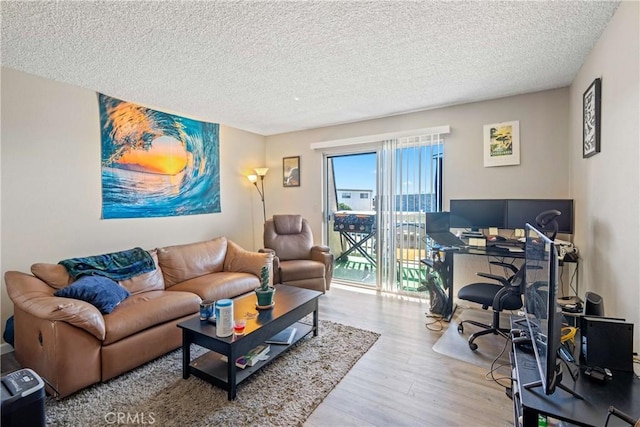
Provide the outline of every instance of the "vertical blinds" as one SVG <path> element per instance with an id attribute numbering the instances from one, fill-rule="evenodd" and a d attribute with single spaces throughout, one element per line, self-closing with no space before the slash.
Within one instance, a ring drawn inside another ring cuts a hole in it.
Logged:
<path id="1" fill-rule="evenodd" d="M 419 287 L 419 282 L 408 283 L 408 277 L 419 278 L 420 260 L 425 257 L 424 213 L 441 210 L 442 200 L 443 135 L 438 133 L 383 140 L 379 158 L 378 187 L 379 191 L 378 230 L 378 250 L 380 254 L 379 278 L 384 291 L 401 292 L 410 286 Z"/>

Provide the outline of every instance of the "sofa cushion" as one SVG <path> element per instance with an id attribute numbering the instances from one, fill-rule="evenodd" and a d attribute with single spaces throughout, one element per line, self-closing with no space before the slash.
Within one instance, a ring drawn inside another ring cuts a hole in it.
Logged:
<path id="1" fill-rule="evenodd" d="M 78 299 L 89 303 L 95 306 L 101 313 L 106 314 L 111 313 L 115 308 L 119 304 L 130 295 L 128 291 L 116 282 L 103 276 L 83 276 L 70 285 L 54 292 L 54 296 Z"/>
<path id="2" fill-rule="evenodd" d="M 259 286 L 260 280 L 253 274 L 234 272 L 220 272 L 191 279 L 178 284 L 170 288 L 170 291 L 180 291 L 191 292 L 197 295 L 204 300 L 217 300 L 225 298 L 231 298 L 253 290 Z"/>
<path id="3" fill-rule="evenodd" d="M 119 281 L 119 284 L 128 290 L 133 295 L 143 292 L 157 290 L 164 290 L 164 280 L 162 272 L 158 266 L 158 261 L 157 250 L 153 249 L 148 251 L 152 258 L 156 267 L 153 271 L 135 276 L 131 278 Z"/>
<path id="4" fill-rule="evenodd" d="M 261 278 L 262 267 L 267 267 L 271 274 L 274 254 L 271 252 L 252 252 L 244 249 L 229 239 L 226 256 L 224 262 L 224 271 L 229 272 L 240 272 L 253 274 Z"/>
<path id="5" fill-rule="evenodd" d="M 103 344 L 107 345 L 137 333 L 151 327 L 191 314 L 196 314 L 199 309 L 200 297 L 192 293 L 183 292 L 149 291 L 133 295 L 123 302 L 110 314 L 104 316 L 106 334 Z"/>
<path id="6" fill-rule="evenodd" d="M 203 242 L 180 245 L 170 246 L 158 249 L 158 255 L 159 265 L 164 277 L 165 287 L 168 289 L 176 284 L 190 279 L 208 274 L 222 271 L 227 249 L 227 241 L 226 237 L 220 237 L 215 239 Z"/>
<path id="7" fill-rule="evenodd" d="M 56 289 L 60 289 L 65 287 L 72 283 L 74 279 L 69 275 L 65 267 L 59 264 L 39 263 L 31 265 L 31 270 L 32 274 L 52 287 Z"/>

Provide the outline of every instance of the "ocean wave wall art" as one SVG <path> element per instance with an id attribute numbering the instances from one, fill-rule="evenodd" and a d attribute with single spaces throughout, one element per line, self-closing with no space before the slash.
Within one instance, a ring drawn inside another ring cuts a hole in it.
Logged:
<path id="1" fill-rule="evenodd" d="M 102 219 L 176 216 L 215 213 L 220 213 L 219 124 L 202 122 L 154 110 L 98 93 L 101 129 Z"/>

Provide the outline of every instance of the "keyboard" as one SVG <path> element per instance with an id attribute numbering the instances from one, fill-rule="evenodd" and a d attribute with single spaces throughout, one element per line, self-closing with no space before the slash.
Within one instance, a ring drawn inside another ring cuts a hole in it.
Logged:
<path id="1" fill-rule="evenodd" d="M 442 233 L 432 233 L 428 235 L 439 245 L 446 247 L 458 247 L 465 246 L 464 242 L 450 232 L 446 232 Z"/>
<path id="2" fill-rule="evenodd" d="M 488 240 L 487 245 L 494 245 L 518 247 L 524 247 L 524 243 L 516 239 L 508 239 L 504 240 L 498 240 L 489 242 Z"/>
<path id="3" fill-rule="evenodd" d="M 492 246 L 492 249 L 498 249 L 507 250 L 508 252 L 517 253 L 523 253 L 524 249 L 518 246 L 512 245 L 508 245 L 498 244 L 494 246 Z"/>
<path id="4" fill-rule="evenodd" d="M 480 232 L 462 232 L 461 236 L 464 238 L 481 238 L 486 237 Z"/>

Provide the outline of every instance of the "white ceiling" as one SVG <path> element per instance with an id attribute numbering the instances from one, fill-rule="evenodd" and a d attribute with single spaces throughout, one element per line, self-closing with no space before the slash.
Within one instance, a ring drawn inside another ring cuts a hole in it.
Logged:
<path id="1" fill-rule="evenodd" d="M 267 1 L 203 2 L 189 1 L 143 2 L 96 1 L 84 2 L 2 1 L 1 65 L 167 111 L 268 135 L 568 86 L 620 3 L 616 2 L 569 1 L 507 2 L 481 1 Z"/>

